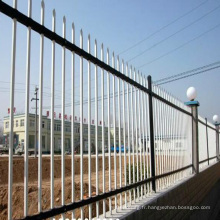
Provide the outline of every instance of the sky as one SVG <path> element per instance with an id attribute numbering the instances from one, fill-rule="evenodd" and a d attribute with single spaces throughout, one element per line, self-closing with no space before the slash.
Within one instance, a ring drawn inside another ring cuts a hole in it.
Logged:
<path id="1" fill-rule="evenodd" d="M 180 73 L 215 62 L 220 61 L 220 0 L 156 0 L 113 0 L 109 1 L 103 0 L 84 0 L 78 1 L 74 0 L 56 1 L 45 0 L 45 26 L 51 30 L 52 24 L 52 10 L 56 9 L 56 33 L 62 36 L 62 22 L 64 14 L 66 18 L 66 38 L 71 42 L 71 31 L 72 21 L 75 25 L 76 45 L 79 46 L 80 29 L 83 29 L 83 46 L 87 51 L 87 36 L 91 34 L 91 53 L 94 54 L 94 42 L 97 38 L 98 46 L 98 57 L 100 57 L 101 44 L 104 43 L 104 59 L 106 59 L 106 49 L 109 48 L 111 58 L 114 51 L 115 56 L 119 55 L 120 61 L 123 60 L 134 67 L 145 76 L 151 75 L 154 81 Z M 182 101 L 187 101 L 186 93 L 187 87 L 194 86 L 197 91 L 197 99 L 200 103 L 199 113 L 202 117 L 206 117 L 211 121 L 214 114 L 220 114 L 220 104 L 219 100 L 220 88 L 220 69 L 216 69 L 201 74 L 165 84 L 162 87 Z M 12 24 L 11 19 L 0 13 L 0 95 L 1 99 L 0 118 L 6 116 L 9 105 L 9 90 L 11 59 L 11 42 Z M 24 112 L 26 51 L 27 28 L 18 24 L 17 31 L 16 64 L 15 106 L 18 113 Z M 40 36 L 32 31 L 31 48 L 31 94 L 34 94 L 35 85 L 39 85 L 39 64 Z M 51 42 L 45 38 L 44 51 L 44 106 L 49 106 L 50 98 L 51 56 Z M 62 48 L 56 45 L 56 96 L 55 105 L 61 104 L 61 70 Z M 70 103 L 71 91 L 71 53 L 66 50 L 66 103 Z M 40 23 L 40 1 L 32 1 L 32 18 Z M 28 0 L 18 0 L 18 10 L 27 15 Z M 34 112 L 34 103 L 31 102 L 30 112 Z M 12 5 L 13 0 L 3 0 L 7 4 Z M 76 76 L 80 68 L 76 67 Z M 84 62 L 85 71 L 88 63 Z M 76 57 L 77 64 L 80 58 Z M 62 110 L 58 108 L 57 114 Z M 87 84 L 85 74 L 85 86 Z"/>

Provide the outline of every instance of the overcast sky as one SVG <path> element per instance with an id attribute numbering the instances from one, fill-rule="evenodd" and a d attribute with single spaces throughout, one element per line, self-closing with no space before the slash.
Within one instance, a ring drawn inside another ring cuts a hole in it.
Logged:
<path id="1" fill-rule="evenodd" d="M 212 63 L 220 61 L 220 0 L 159 0 L 155 1 L 151 0 L 140 0 L 136 1 L 132 0 L 83 0 L 79 1 L 71 0 L 62 1 L 58 0 L 49 1 L 45 0 L 45 26 L 51 29 L 52 23 L 52 10 L 56 8 L 56 32 L 62 36 L 62 18 L 65 14 L 67 22 L 67 39 L 71 41 L 71 25 L 74 21 L 76 29 L 76 44 L 79 45 L 79 33 L 81 28 L 83 29 L 85 50 L 87 50 L 87 36 L 91 33 L 91 52 L 94 53 L 94 40 L 97 39 L 98 43 L 98 55 L 100 58 L 100 45 L 104 42 L 104 49 L 109 48 L 111 55 L 114 50 L 115 54 L 120 56 L 120 60 L 123 59 L 146 76 L 150 74 L 154 80 L 156 80 Z M 200 103 L 199 112 L 201 116 L 206 117 L 211 121 L 214 114 L 220 114 L 220 104 L 219 100 L 220 88 L 220 68 L 194 76 L 163 85 L 166 90 L 170 92 L 183 101 L 187 101 L 186 94 L 187 87 L 194 86 L 197 90 L 198 95 L 197 99 Z M 7 115 L 7 109 L 9 106 L 9 92 L 11 53 L 11 36 L 12 24 L 11 19 L 0 13 L 0 92 L 1 102 L 0 117 Z M 18 112 L 24 112 L 26 48 L 27 29 L 21 25 L 18 25 L 17 36 L 16 79 L 16 89 L 15 106 Z M 39 58 L 40 38 L 38 34 L 32 32 L 31 79 L 31 94 L 33 94 L 35 85 L 39 85 Z M 45 51 L 44 72 L 45 76 L 44 87 L 45 97 L 44 104 L 46 107 L 50 99 L 51 47 L 51 42 L 45 39 Z M 61 85 L 60 81 L 61 77 L 61 47 L 56 46 L 56 104 L 61 103 Z M 32 16 L 35 21 L 40 22 L 40 1 L 33 1 L 33 7 Z M 71 65 L 68 63 L 66 80 L 67 102 L 70 97 L 70 73 Z M 18 8 L 22 13 L 27 14 L 27 0 L 18 0 Z M 67 64 L 71 59 L 71 54 L 67 51 Z M 12 0 L 4 0 L 7 4 L 12 5 Z M 35 103 L 31 103 L 32 109 Z M 61 110 L 57 109 L 57 114 Z"/>

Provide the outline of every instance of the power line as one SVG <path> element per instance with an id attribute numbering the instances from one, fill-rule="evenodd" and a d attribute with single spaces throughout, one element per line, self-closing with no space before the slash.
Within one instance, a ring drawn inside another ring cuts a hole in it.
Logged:
<path id="1" fill-rule="evenodd" d="M 161 85 L 176 81 L 182 79 L 194 76 L 195 75 L 201 74 L 202 73 L 207 72 L 211 70 L 213 70 L 219 68 L 220 68 L 220 64 L 219 66 L 214 67 L 201 71 L 200 71 L 196 73 L 191 74 L 186 76 L 178 77 L 180 78 L 170 80 L 166 82 L 163 82 L 156 85 Z"/>
<path id="2" fill-rule="evenodd" d="M 119 55 L 120 55 L 127 52 L 128 51 L 134 48 L 143 42 L 149 39 L 161 31 L 173 24 L 182 18 L 188 15 L 203 5 L 209 1 L 210 0 L 207 0 L 203 2 L 194 8 L 184 14 L 177 18 L 172 21 L 166 25 L 160 28 L 142 40 L 138 42 L 132 46 L 119 53 Z"/>
<path id="3" fill-rule="evenodd" d="M 128 62 L 129 62 L 139 57 L 148 51 L 152 49 L 169 39 L 179 33 L 196 23 L 204 18 L 215 11 L 220 8 L 220 4 L 219 6 L 210 11 L 197 19 L 189 24 L 180 29 L 174 33 L 163 39 L 157 43 L 146 49 L 140 53 L 133 57 L 128 60 Z"/>
<path id="4" fill-rule="evenodd" d="M 164 54 L 154 59 L 149 62 L 145 63 L 138 67 L 139 68 L 141 68 L 158 60 L 174 52 L 190 43 L 198 39 L 204 35 L 214 30 L 220 26 L 220 24 L 217 25 L 210 29 L 206 31 L 194 38 L 175 48 L 172 50 L 171 50 Z"/>
<path id="5" fill-rule="evenodd" d="M 190 70 L 177 74 L 167 77 L 163 78 L 159 80 L 154 81 L 154 84 L 157 84 L 164 81 L 167 81 L 174 78 L 180 77 L 182 76 L 190 73 L 193 72 L 200 70 L 205 69 L 209 67 L 210 67 L 220 64 L 220 61 L 215 62 L 210 64 L 208 64 L 204 66 L 198 67 L 194 69 Z"/>

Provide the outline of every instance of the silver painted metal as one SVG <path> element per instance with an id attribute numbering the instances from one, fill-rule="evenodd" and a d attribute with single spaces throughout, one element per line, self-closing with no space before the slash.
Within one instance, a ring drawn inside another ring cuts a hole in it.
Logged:
<path id="1" fill-rule="evenodd" d="M 12 43 L 11 62 L 11 66 L 10 85 L 10 106 L 9 125 L 10 132 L 9 135 L 9 149 L 8 168 L 8 219 L 11 220 L 12 218 L 12 194 L 13 176 L 13 155 L 14 135 L 14 131 L 13 127 L 14 123 L 14 99 L 15 75 L 15 70 L 16 50 L 16 38 L 17 34 L 16 33 L 17 27 L 17 23 L 16 19 L 13 19 L 12 28 Z M 13 8 L 16 9 L 17 9 L 17 0 L 14 0 L 13 3 Z"/>
<path id="2" fill-rule="evenodd" d="M 102 174 L 103 194 L 105 191 L 105 128 L 104 111 L 104 69 L 101 69 L 101 97 L 102 115 L 102 147 Z M 106 212 L 106 201 L 104 198 L 103 203 L 103 215 L 105 218 Z M 101 48 L 101 61 L 104 61 L 104 47 L 102 43 Z"/>
<path id="3" fill-rule="evenodd" d="M 83 188 L 83 179 L 84 181 L 83 174 L 83 156 L 84 142 L 84 138 L 83 133 L 84 135 L 83 126 L 83 58 L 81 55 L 80 60 L 80 120 L 81 118 L 80 123 L 80 187 L 80 198 L 82 201 L 84 193 Z M 83 32 L 81 28 L 80 33 L 80 48 L 83 49 Z M 84 208 L 82 206 L 81 209 L 81 219 L 84 219 L 84 211 L 83 213 Z"/>
<path id="4" fill-rule="evenodd" d="M 131 109 L 130 100 L 130 96 L 131 90 L 128 82 L 127 85 L 127 120 L 128 124 L 127 128 L 128 140 L 128 144 L 129 158 L 129 162 L 128 166 L 129 172 L 128 170 L 129 174 L 129 184 L 131 184 L 131 143 L 130 134 L 131 136 L 130 127 L 130 107 Z M 129 193 L 129 199 L 131 205 L 132 197 L 132 190 L 130 190 Z M 128 63 L 126 66 L 126 74 L 129 78 L 128 67 Z M 130 71 L 132 71 L 132 67 L 130 67 Z"/>
<path id="5" fill-rule="evenodd" d="M 126 140 L 126 123 L 125 119 L 126 121 L 125 114 L 125 83 L 126 82 L 122 81 L 122 91 L 123 107 L 123 111 L 122 109 L 123 113 L 123 138 L 124 154 L 124 184 L 126 187 L 127 183 L 127 179 L 126 166 L 127 168 L 126 161 L 127 161 L 126 158 L 127 157 L 126 154 L 127 149 Z M 124 195 L 125 201 L 125 209 L 127 206 L 127 193 L 126 191 Z M 124 62 L 122 59 L 122 74 L 124 74 Z M 127 72 L 127 69 L 126 70 Z"/>
<path id="6" fill-rule="evenodd" d="M 114 136 L 114 188 L 117 189 L 117 163 L 116 158 L 117 160 L 116 155 L 116 108 L 115 91 L 115 75 L 113 75 L 113 120 Z M 115 68 L 115 57 L 113 52 L 112 59 L 112 67 Z M 117 211 L 117 196 L 115 196 L 115 208 Z"/>
<path id="7" fill-rule="evenodd" d="M 92 196 L 91 187 L 91 63 L 92 62 L 88 61 L 88 179 L 89 183 L 88 196 L 90 197 Z M 89 207 L 89 219 L 92 219 L 92 204 L 90 204 Z M 91 53 L 90 44 L 90 35 L 88 35 L 88 53 Z"/>
<path id="8" fill-rule="evenodd" d="M 26 88 L 25 107 L 25 140 L 26 140 L 24 144 L 24 216 L 27 216 L 28 214 L 28 156 L 29 136 L 29 103 L 30 83 L 30 66 L 31 42 L 31 29 L 29 26 L 27 29 L 27 47 L 26 74 Z M 28 17 L 31 18 L 32 10 L 32 1 L 30 0 L 28 2 Z"/>
<path id="9" fill-rule="evenodd" d="M 74 125 L 75 107 L 75 54 L 76 53 L 72 52 L 72 56 L 71 65 L 72 63 L 71 72 L 71 94 L 72 92 L 71 101 L 71 116 L 72 114 L 71 121 L 71 173 L 72 179 L 71 183 L 72 193 L 71 199 L 73 203 L 75 200 L 75 162 L 75 156 L 74 158 L 75 150 L 75 146 L 74 142 L 75 136 L 74 132 L 75 127 Z M 73 22 L 72 25 L 72 43 L 75 44 L 75 27 Z M 73 209 L 72 215 L 72 219 L 76 218 L 75 217 L 75 212 Z"/>
<path id="10" fill-rule="evenodd" d="M 52 41 L 52 53 L 51 72 L 51 137 L 50 144 L 51 142 L 50 151 L 51 166 L 50 168 L 51 180 L 51 184 L 50 188 L 51 192 L 51 199 L 50 203 L 51 209 L 54 208 L 54 143 L 54 107 L 55 89 L 55 41 Z M 55 32 L 56 30 L 56 13 L 54 8 L 53 12 L 52 23 L 52 31 Z"/>
<path id="11" fill-rule="evenodd" d="M 107 76 L 107 87 L 108 95 L 107 93 L 108 99 L 108 147 L 109 159 L 108 157 L 109 161 L 109 191 L 111 191 L 112 187 L 111 180 L 112 182 L 111 173 L 111 131 L 110 133 L 111 126 L 110 109 L 110 74 L 108 71 Z M 110 196 L 109 201 L 109 208 L 111 214 L 112 212 L 112 199 Z M 107 63 L 109 66 L 109 49 L 107 49 Z"/>
<path id="12" fill-rule="evenodd" d="M 121 155 L 122 157 L 121 150 L 121 90 L 120 83 L 121 81 L 119 77 L 118 79 L 118 134 L 119 150 L 119 185 L 121 189 L 122 185 L 122 160 Z M 120 71 L 120 67 L 119 56 L 117 58 L 117 70 Z M 122 209 L 122 194 L 120 194 L 120 209 Z"/>
<path id="13" fill-rule="evenodd" d="M 40 69 L 39 76 L 40 74 L 39 91 L 39 124 L 38 151 L 38 212 L 41 212 L 42 210 L 42 123 L 43 97 L 43 69 L 44 51 L 44 36 L 45 35 L 41 34 L 40 39 Z M 44 25 L 44 14 L 45 8 L 44 1 L 42 0 L 41 5 L 41 25 Z"/>
<path id="14" fill-rule="evenodd" d="M 132 85 L 131 87 L 131 124 L 132 130 L 131 128 L 132 136 L 132 154 L 133 164 L 132 162 L 133 170 L 132 168 L 133 176 L 133 183 L 135 183 L 135 154 L 134 150 L 135 152 L 135 148 L 134 131 L 134 125 L 135 127 L 134 118 L 134 102 L 133 98 L 134 94 L 133 95 L 134 91 L 134 87 Z M 133 79 L 133 75 L 134 73 L 132 68 L 131 66 L 130 73 L 130 78 Z M 136 200 L 136 189 L 133 189 L 133 196 L 135 202 Z"/>
<path id="15" fill-rule="evenodd" d="M 61 112 L 62 117 L 61 126 L 61 168 L 61 177 L 62 187 L 61 185 L 62 191 L 62 205 L 65 205 L 65 77 L 66 73 L 65 71 L 66 65 L 65 67 L 66 58 L 66 54 L 65 47 L 63 47 L 62 50 L 62 108 Z M 66 19 L 67 18 L 63 17 L 63 37 L 65 40 L 66 36 Z M 65 214 L 63 212 L 62 216 L 63 220 L 65 218 Z"/>
<path id="16" fill-rule="evenodd" d="M 99 66 L 95 65 L 95 138 L 96 156 L 96 195 L 100 194 L 99 193 L 99 179 L 98 158 L 98 67 Z M 96 202 L 96 217 L 99 218 L 99 202 Z M 95 57 L 97 57 L 97 42 L 95 39 L 95 47 L 94 49 Z"/>

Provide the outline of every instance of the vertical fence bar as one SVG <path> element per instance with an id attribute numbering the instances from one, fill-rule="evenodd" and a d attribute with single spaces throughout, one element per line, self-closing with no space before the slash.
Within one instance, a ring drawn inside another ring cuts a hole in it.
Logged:
<path id="1" fill-rule="evenodd" d="M 54 95 L 55 89 L 55 41 L 52 41 L 52 53 L 51 72 L 51 144 L 50 148 L 51 164 L 51 171 L 50 169 L 51 175 L 51 209 L 54 208 L 54 99 L 55 93 Z M 56 27 L 56 13 L 54 8 L 53 12 L 52 23 L 52 31 L 55 32 Z"/>
<path id="2" fill-rule="evenodd" d="M 88 196 L 90 197 L 92 196 L 91 187 L 91 64 L 89 60 L 88 63 L 88 175 L 89 183 Z M 92 204 L 90 204 L 89 207 L 89 219 L 91 220 L 92 218 Z M 88 35 L 88 53 L 91 53 L 90 48 L 90 35 Z"/>
<path id="3" fill-rule="evenodd" d="M 173 134 L 172 130 L 173 126 L 172 121 L 172 111 L 173 107 L 172 109 L 169 105 L 168 108 L 169 114 L 169 126 L 168 133 L 169 131 L 168 135 L 170 140 L 172 140 L 174 135 Z M 171 147 L 173 143 L 173 141 L 170 142 L 172 143 L 168 144 L 168 150 L 167 148 L 168 156 L 168 164 L 167 162 L 168 168 L 168 172 L 172 171 L 171 170 Z M 168 92 L 167 99 L 170 103 L 172 99 L 172 98 L 170 94 Z M 168 186 L 172 185 L 171 184 L 171 176 L 168 176 Z"/>
<path id="4" fill-rule="evenodd" d="M 121 81 L 119 77 L 118 78 L 118 133 L 119 149 L 119 185 L 121 189 L 122 185 L 122 160 L 121 155 L 122 157 L 121 150 L 121 94 L 120 81 Z M 120 71 L 120 67 L 119 56 L 117 58 L 117 70 Z M 120 210 L 122 207 L 122 193 L 120 193 Z"/>
<path id="5" fill-rule="evenodd" d="M 177 150 L 174 144 L 175 139 L 176 135 L 177 128 L 178 124 L 177 110 L 176 110 L 172 108 L 171 111 L 173 115 L 173 123 L 174 125 L 172 129 L 172 133 L 173 133 L 172 137 L 171 141 L 172 140 L 174 148 L 174 168 L 172 169 L 176 170 L 177 168 Z M 176 174 L 174 174 L 173 177 L 173 182 L 176 182 Z M 172 100 L 173 104 L 177 105 L 176 104 L 176 101 L 173 97 Z"/>
<path id="6" fill-rule="evenodd" d="M 14 118 L 14 97 L 15 77 L 15 70 L 16 50 L 16 35 L 17 23 L 16 19 L 13 19 L 12 28 L 12 44 L 11 63 L 11 76 L 10 83 L 10 116 L 9 127 L 10 131 L 9 138 L 9 151 L 8 178 L 8 219 L 11 220 L 12 218 L 12 196 L 13 176 L 13 156 L 14 134 L 13 130 Z M 13 3 L 13 8 L 16 9 L 17 9 L 17 0 L 14 0 Z"/>
<path id="7" fill-rule="evenodd" d="M 62 169 L 61 167 L 62 173 L 62 205 L 65 205 L 65 59 L 66 61 L 65 52 L 65 47 L 63 47 L 62 50 L 62 123 L 61 128 L 62 126 L 61 135 L 61 139 L 62 159 L 62 164 L 61 162 Z M 64 40 L 66 36 L 66 19 L 67 18 L 63 17 L 63 36 Z M 65 218 L 65 214 L 63 212 L 62 216 L 63 220 Z"/>
<path id="8" fill-rule="evenodd" d="M 163 135 L 162 130 L 162 124 L 161 109 L 161 103 L 162 105 L 161 101 L 158 100 L 158 114 L 159 124 L 158 122 L 159 126 L 158 128 L 159 132 L 159 143 L 158 147 L 159 153 L 158 152 L 159 156 L 158 154 L 159 158 L 159 165 L 158 163 L 159 173 L 161 176 L 162 172 L 162 145 L 163 142 L 162 133 Z M 159 179 L 160 191 L 162 188 L 162 179 L 161 178 Z M 158 85 L 157 90 L 157 94 L 160 95 L 160 89 Z"/>
<path id="9" fill-rule="evenodd" d="M 139 89 L 138 92 L 138 118 L 139 134 L 139 146 L 138 144 L 140 151 L 139 149 L 140 153 L 140 180 L 142 180 L 142 149 L 141 134 L 142 131 L 141 126 L 141 107 L 142 105 L 140 95 L 141 91 Z M 138 83 L 141 84 L 141 76 L 138 70 Z M 141 188 L 141 200 L 143 197 L 143 185 L 140 185 L 142 186 L 138 188 Z"/>
<path id="10" fill-rule="evenodd" d="M 172 137 L 171 138 L 172 144 L 171 144 L 173 152 L 172 153 L 171 169 L 171 170 L 175 170 L 175 166 L 176 162 L 174 162 L 175 160 L 175 151 L 176 149 L 174 143 L 175 127 L 177 123 L 175 121 L 175 111 L 172 107 L 171 111 L 172 119 L 171 121 L 172 125 L 171 133 Z M 171 182 L 174 183 L 174 176 L 176 175 L 172 175 L 171 178 Z M 174 105 L 175 103 L 175 101 L 173 97 L 171 97 L 171 101 Z"/>
<path id="11" fill-rule="evenodd" d="M 80 192 L 80 198 L 82 201 L 83 197 L 83 153 L 84 145 L 83 128 L 83 58 L 81 55 L 80 60 L 80 119 L 81 117 L 80 126 L 80 185 L 81 183 Z M 83 32 L 81 28 L 80 33 L 80 48 L 83 49 Z M 81 219 L 84 219 L 83 207 L 81 207 Z"/>
<path id="12" fill-rule="evenodd" d="M 149 114 L 150 130 L 150 140 L 151 156 L 151 177 L 155 177 L 155 160 L 154 143 L 154 132 L 153 115 L 153 111 L 152 94 L 152 87 L 151 76 L 148 76 L 148 81 L 149 97 Z M 156 191 L 155 180 L 153 180 L 152 183 L 152 190 L 155 191 Z"/>
<path id="13" fill-rule="evenodd" d="M 133 100 L 134 86 L 131 85 L 131 119 L 132 135 L 132 153 L 133 165 L 132 163 L 133 167 L 132 171 L 133 173 L 133 183 L 135 183 L 135 154 L 134 149 L 135 151 L 134 136 L 134 125 L 135 127 L 134 120 L 134 104 Z M 134 187 L 133 191 L 134 203 L 136 199 L 136 190 Z M 133 77 L 132 76 L 133 71 L 131 66 L 130 73 L 130 78 L 132 79 Z"/>
<path id="14" fill-rule="evenodd" d="M 175 139 L 175 143 L 178 143 L 178 138 L 180 126 L 180 114 L 178 110 L 176 110 L 177 117 L 176 126 L 177 124 L 176 128 Z M 180 158 L 179 154 L 179 150 L 176 146 L 175 144 L 176 153 L 177 151 L 176 156 L 177 157 L 176 164 L 176 169 L 179 169 L 179 156 Z M 179 177 L 178 173 L 176 173 L 176 181 L 178 181 Z M 174 99 L 175 101 L 175 105 L 178 105 L 178 102 L 176 98 Z"/>
<path id="15" fill-rule="evenodd" d="M 108 98 L 108 144 L 109 160 L 109 190 L 110 192 L 112 188 L 111 187 L 111 180 L 112 182 L 111 173 L 111 135 L 110 131 L 111 127 L 110 112 L 110 74 L 108 71 L 107 76 L 107 82 Z M 112 200 L 110 196 L 109 198 L 109 210 L 111 214 L 112 212 Z M 109 65 L 109 49 L 107 49 L 107 65 Z"/>
<path id="16" fill-rule="evenodd" d="M 153 113 L 154 125 L 155 145 L 155 174 L 157 177 L 158 173 L 158 145 L 159 147 L 158 140 L 158 114 L 157 116 L 158 110 L 158 100 L 154 98 L 153 101 L 154 108 L 153 109 Z M 159 180 L 154 181 L 156 182 L 156 187 L 159 191 Z M 157 89 L 156 86 L 153 85 L 153 87 L 152 91 L 155 93 L 157 92 L 156 89 Z"/>
<path id="17" fill-rule="evenodd" d="M 126 130 L 125 113 L 125 83 L 123 79 L 122 83 L 122 87 L 123 99 L 123 138 L 124 154 L 124 184 L 126 187 L 127 183 L 127 179 L 126 166 L 126 149 L 127 151 L 126 142 Z M 125 192 L 125 209 L 127 206 L 127 192 Z M 122 74 L 124 74 L 124 62 L 122 59 Z"/>
<path id="18" fill-rule="evenodd" d="M 145 135 L 144 123 L 145 119 L 144 110 L 145 106 L 144 105 L 144 99 L 143 97 L 144 93 L 145 92 L 141 91 L 141 110 L 142 118 L 141 122 L 142 134 L 142 140 L 143 156 L 143 165 L 144 179 L 146 179 L 146 163 L 145 159 L 146 159 L 145 149 L 144 138 L 145 140 L 144 133 Z M 144 86 L 145 86 L 145 83 L 143 79 L 143 77 L 141 74 L 141 85 Z M 146 196 L 146 184 L 144 184 L 144 190 L 143 195 Z M 141 181 L 142 179 L 142 174 L 141 176 Z M 142 166 L 141 169 L 142 171 Z"/>
<path id="19" fill-rule="evenodd" d="M 128 129 L 127 134 L 128 132 L 128 142 L 129 158 L 128 170 L 129 172 L 129 184 L 131 184 L 131 148 L 130 133 L 130 106 L 131 108 L 130 103 L 130 87 L 128 82 L 127 84 L 127 115 Z M 126 73 L 127 77 L 129 77 L 128 68 L 128 64 L 127 62 L 126 69 Z M 129 193 L 130 201 L 130 205 L 132 200 L 131 196 L 132 190 L 130 190 Z"/>
<path id="20" fill-rule="evenodd" d="M 101 102 L 102 108 L 102 171 L 103 187 L 103 194 L 105 191 L 105 133 L 104 112 L 104 69 L 101 69 L 101 96 L 102 104 Z M 106 201 L 104 198 L 103 203 L 103 215 L 105 218 L 106 212 Z M 101 46 L 101 61 L 104 61 L 104 54 L 103 43 Z"/>
<path id="21" fill-rule="evenodd" d="M 71 183 L 72 191 L 72 202 L 76 201 L 75 200 L 75 162 L 74 156 L 75 152 L 75 129 L 74 123 L 75 113 L 75 54 L 76 53 L 72 52 L 72 66 L 71 73 L 72 77 L 71 84 L 71 92 L 72 96 L 71 97 L 72 101 L 71 108 L 71 116 L 72 114 L 71 121 L 71 145 L 72 143 L 71 150 L 72 148 L 71 155 L 71 173 L 72 179 Z M 75 44 L 75 27 L 73 22 L 72 25 L 72 43 Z M 75 210 L 73 210 L 72 215 L 72 219 L 76 218 L 75 217 Z"/>
<path id="22" fill-rule="evenodd" d="M 116 153 L 116 111 L 115 94 L 115 75 L 113 75 L 113 119 L 114 135 L 114 175 L 115 189 L 117 189 L 117 172 L 116 168 L 117 170 Z M 113 52 L 112 59 L 112 68 L 115 68 L 115 59 L 114 54 Z M 117 211 L 117 194 L 115 197 L 115 208 Z"/>
<path id="23" fill-rule="evenodd" d="M 162 167 L 161 171 L 162 175 L 164 172 L 164 165 L 165 167 L 164 160 L 164 149 L 166 137 L 165 136 L 165 131 L 164 127 L 165 123 L 165 119 L 164 108 L 165 104 L 163 103 L 161 103 L 161 115 L 163 116 L 161 120 L 161 124 L 162 140 L 162 156 L 161 161 Z M 162 188 L 166 187 L 165 186 L 164 182 L 165 178 L 162 178 Z M 164 90 L 160 89 L 160 96 L 163 97 L 164 95 L 163 91 Z"/>
<path id="24" fill-rule="evenodd" d="M 100 194 L 99 193 L 99 179 L 98 158 L 98 68 L 96 64 L 95 67 L 95 121 L 96 119 L 95 128 L 95 138 L 96 156 L 96 195 Z M 99 218 L 99 202 L 96 202 L 96 217 Z M 97 42 L 95 39 L 95 46 L 94 51 L 96 59 L 97 57 Z"/>
<path id="25" fill-rule="evenodd" d="M 208 166 L 209 164 L 209 150 L 208 137 L 208 129 L 207 122 L 207 118 L 205 118 L 206 124 L 206 136 L 207 148 L 207 152 Z"/>
<path id="26" fill-rule="evenodd" d="M 28 156 L 29 136 L 29 102 L 30 82 L 30 59 L 31 33 L 31 29 L 29 26 L 27 29 L 27 51 L 26 70 L 26 88 L 25 107 L 25 141 L 24 146 L 25 150 L 24 155 L 24 216 L 26 217 L 28 214 Z M 32 8 L 32 1 L 30 0 L 28 2 L 28 17 L 31 18 Z"/>
<path id="27" fill-rule="evenodd" d="M 137 173 L 137 183 L 139 180 L 139 167 L 138 152 L 138 120 L 137 105 L 137 89 L 138 88 L 134 87 L 135 93 L 135 130 L 136 144 L 135 142 L 136 146 L 136 159 L 137 169 L 136 167 Z M 137 187 L 137 198 L 138 200 L 140 195 L 139 192 L 139 187 Z M 134 81 L 137 81 L 136 76 L 136 72 L 134 68 Z"/>
<path id="28" fill-rule="evenodd" d="M 146 141 L 147 157 L 147 179 L 149 176 L 150 178 L 152 174 L 151 171 L 151 161 L 150 157 L 151 153 L 150 142 L 150 133 L 149 135 L 150 130 L 150 126 L 149 121 L 150 121 L 149 116 L 149 96 L 146 92 L 145 94 L 145 98 L 146 114 L 145 112 L 146 116 Z M 152 184 L 151 182 L 147 184 L 148 189 L 148 193 L 150 193 L 152 190 Z M 146 78 L 145 81 L 145 85 L 148 89 L 148 83 Z M 148 151 L 149 148 L 149 152 Z M 149 144 L 149 147 L 148 146 Z"/>
<path id="29" fill-rule="evenodd" d="M 39 93 L 39 133 L 38 153 L 38 212 L 41 212 L 42 210 L 42 203 L 41 199 L 42 195 L 42 113 L 43 95 L 43 66 L 44 40 L 44 36 L 45 35 L 41 34 L 40 39 L 40 71 L 39 76 L 40 74 Z M 44 1 L 42 0 L 41 5 L 41 25 L 44 25 Z"/>
<path id="30" fill-rule="evenodd" d="M 148 94 L 143 92 L 143 97 L 144 113 L 144 137 L 145 135 L 144 142 L 144 146 L 146 155 L 144 155 L 144 158 L 146 158 L 146 166 L 144 179 L 148 178 L 149 176 L 149 165 L 148 161 L 149 163 L 148 152 L 148 128 L 147 111 L 147 103 L 146 99 Z M 147 184 L 147 188 L 145 192 L 145 196 L 147 196 L 147 194 L 149 191 L 149 184 Z M 144 76 L 144 87 L 146 88 L 147 84 L 146 86 L 146 79 Z M 146 189 L 146 185 L 145 183 L 145 187 Z"/>

